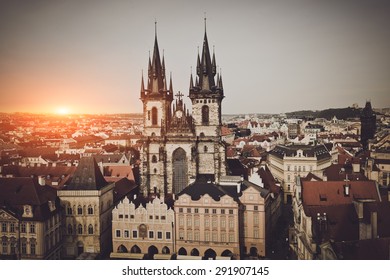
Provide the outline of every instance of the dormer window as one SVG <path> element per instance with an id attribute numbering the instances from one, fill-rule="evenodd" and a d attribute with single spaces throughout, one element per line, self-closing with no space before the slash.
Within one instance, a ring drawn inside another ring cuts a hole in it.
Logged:
<path id="1" fill-rule="evenodd" d="M 53 211 L 56 209 L 55 204 L 55 202 L 53 201 L 48 201 L 49 210 L 52 212 Z"/>
<path id="2" fill-rule="evenodd" d="M 32 209 L 31 205 L 24 205 L 23 210 L 23 217 L 33 217 Z"/>

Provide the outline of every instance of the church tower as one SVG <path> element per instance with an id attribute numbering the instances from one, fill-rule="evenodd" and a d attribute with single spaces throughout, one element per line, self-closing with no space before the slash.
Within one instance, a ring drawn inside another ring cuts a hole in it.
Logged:
<path id="1" fill-rule="evenodd" d="M 226 175 L 226 159 L 225 146 L 221 139 L 221 103 L 224 96 L 221 76 L 217 74 L 214 54 L 212 60 L 205 31 L 202 57 L 198 55 L 197 76 L 195 85 L 191 76 L 189 96 L 192 102 L 192 114 L 187 108 L 183 99 L 184 95 L 179 91 L 176 95 L 175 102 L 172 101 L 174 94 L 171 77 L 167 88 L 164 57 L 161 62 L 159 52 L 156 35 L 154 46 L 153 56 L 149 61 L 147 86 L 141 79 L 141 99 L 143 103 L 144 130 L 142 140 L 140 172 L 141 178 L 141 190 L 144 195 L 152 193 L 167 194 L 177 194 L 190 184 L 196 180 L 203 180 L 218 182 L 220 177 Z"/>
<path id="2" fill-rule="evenodd" d="M 216 60 L 214 51 L 211 59 L 206 29 L 206 18 L 202 52 L 201 57 L 198 52 L 195 85 L 191 74 L 190 80 L 189 97 L 192 102 L 192 113 L 196 137 L 197 163 L 197 179 L 204 178 L 208 180 L 219 182 L 219 177 L 226 174 L 226 158 L 225 147 L 221 140 L 221 130 L 222 124 L 221 111 L 222 101 L 224 94 L 221 74 L 217 74 Z M 216 74 L 218 79 L 215 79 Z"/>
<path id="3" fill-rule="evenodd" d="M 222 121 L 221 118 L 221 104 L 224 97 L 222 82 L 222 75 L 217 75 L 217 81 L 215 81 L 215 76 L 217 73 L 216 68 L 215 52 L 213 52 L 212 60 L 209 48 L 206 29 L 206 18 L 205 21 L 205 30 L 201 58 L 198 53 L 197 61 L 195 86 L 193 80 L 192 74 L 191 72 L 189 95 L 192 102 L 192 106 L 193 110 L 192 114 L 194 119 L 195 130 L 196 136 L 205 137 L 221 137 L 221 132 Z"/>
<path id="4" fill-rule="evenodd" d="M 363 149 L 367 150 L 368 148 L 368 140 L 374 138 L 375 133 L 376 129 L 376 116 L 373 111 L 371 106 L 371 102 L 367 100 L 365 107 L 362 111 L 360 118 L 361 122 L 361 143 L 363 147 Z"/>
<path id="5" fill-rule="evenodd" d="M 141 81 L 141 91 L 140 98 L 143 103 L 144 134 L 147 136 L 162 136 L 166 133 L 167 125 L 170 120 L 170 109 L 173 98 L 173 93 L 167 88 L 167 84 L 165 72 L 165 62 L 163 57 L 161 62 L 157 38 L 157 32 L 155 29 L 155 37 L 153 55 L 152 60 L 149 56 L 147 87 L 145 87 L 143 75 Z"/>

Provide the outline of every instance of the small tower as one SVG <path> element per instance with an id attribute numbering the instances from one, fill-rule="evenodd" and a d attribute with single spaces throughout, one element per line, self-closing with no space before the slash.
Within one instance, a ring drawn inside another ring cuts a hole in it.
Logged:
<path id="1" fill-rule="evenodd" d="M 196 136 L 205 137 L 220 137 L 221 133 L 222 120 L 221 117 L 221 103 L 224 96 L 222 84 L 222 79 L 221 75 L 218 75 L 217 83 L 215 80 L 215 75 L 217 74 L 216 67 L 215 53 L 213 53 L 212 59 L 210 53 L 206 29 L 206 18 L 205 21 L 205 29 L 202 53 L 200 57 L 198 52 L 196 72 L 197 76 L 194 86 L 192 75 L 191 73 L 190 81 L 189 98 L 192 100 L 193 116 Z"/>
<path id="2" fill-rule="evenodd" d="M 364 150 L 368 150 L 368 140 L 373 138 L 375 134 L 376 128 L 376 116 L 373 111 L 371 106 L 371 102 L 367 100 L 365 107 L 362 111 L 360 118 L 361 122 L 361 140 L 360 140 Z"/>
<path id="3" fill-rule="evenodd" d="M 164 136 L 170 117 L 170 108 L 173 97 L 173 93 L 167 88 L 167 84 L 165 72 L 165 65 L 164 56 L 161 61 L 158 46 L 156 24 L 155 22 L 155 37 L 153 54 L 152 59 L 149 56 L 147 87 L 145 87 L 143 75 L 141 81 L 141 89 L 140 98 L 143 103 L 144 134 L 144 136 Z"/>

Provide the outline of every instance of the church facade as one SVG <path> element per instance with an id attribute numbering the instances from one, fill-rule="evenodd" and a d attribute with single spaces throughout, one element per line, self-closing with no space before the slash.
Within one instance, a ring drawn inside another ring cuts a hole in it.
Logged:
<path id="1" fill-rule="evenodd" d="M 219 183 L 220 177 L 226 175 L 226 161 L 225 146 L 221 139 L 221 108 L 224 95 L 221 75 L 217 73 L 215 55 L 210 53 L 206 30 L 205 30 L 202 53 L 197 58 L 196 76 L 194 81 L 192 73 L 190 79 L 189 96 L 192 106 L 192 113 L 187 109 L 183 99 L 183 93 L 174 94 L 171 77 L 168 84 L 165 72 L 165 59 L 160 57 L 157 35 L 155 37 L 153 55 L 149 60 L 148 67 L 148 76 L 145 84 L 142 76 L 140 98 L 143 103 L 144 130 L 142 139 L 141 164 L 140 168 L 141 178 L 141 190 L 145 196 L 149 193 L 172 194 L 177 194 L 192 182 L 199 180 Z"/>

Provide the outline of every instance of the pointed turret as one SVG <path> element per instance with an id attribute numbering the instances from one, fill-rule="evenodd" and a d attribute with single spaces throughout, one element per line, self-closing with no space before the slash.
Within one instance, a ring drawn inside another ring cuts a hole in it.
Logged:
<path id="1" fill-rule="evenodd" d="M 142 72 L 141 81 L 141 89 L 140 94 L 141 92 L 141 97 L 142 99 L 145 95 L 145 91 L 144 82 L 143 74 Z"/>
<path id="2" fill-rule="evenodd" d="M 217 69 L 216 65 L 215 54 L 215 52 L 213 48 L 213 52 L 212 65 L 212 72 L 215 76 L 216 72 L 216 67 Z"/>
<path id="3" fill-rule="evenodd" d="M 194 85 L 193 82 L 193 76 L 191 72 L 190 79 L 190 90 L 193 89 Z"/>

